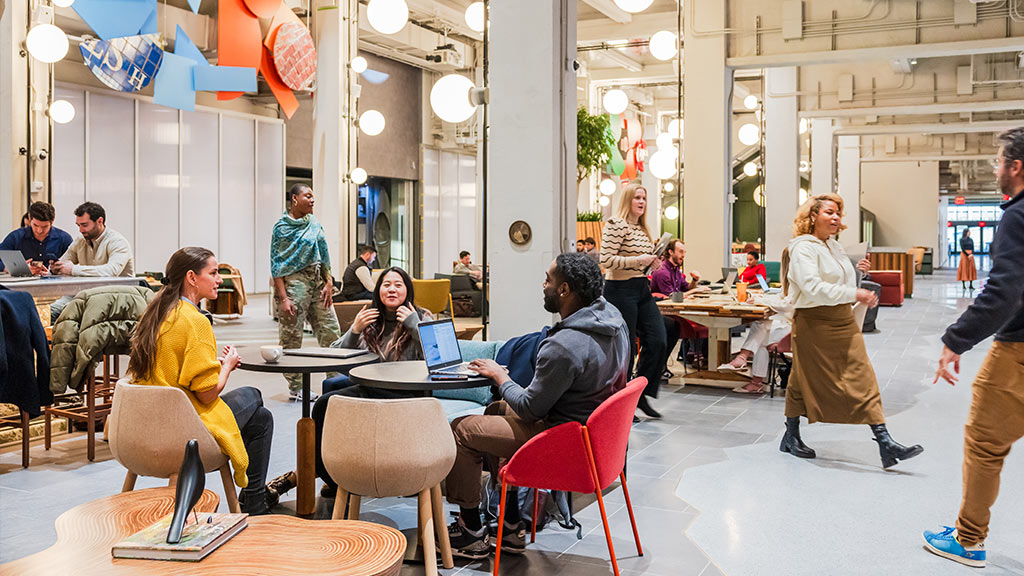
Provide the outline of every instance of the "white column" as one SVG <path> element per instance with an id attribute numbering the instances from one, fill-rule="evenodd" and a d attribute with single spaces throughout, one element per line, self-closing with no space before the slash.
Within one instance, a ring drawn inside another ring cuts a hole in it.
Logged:
<path id="1" fill-rule="evenodd" d="M 861 202 L 860 163 L 860 141 L 859 136 L 838 136 L 837 140 L 838 156 L 837 165 L 838 173 L 838 193 L 843 198 L 845 215 L 843 222 L 848 228 L 840 234 L 840 242 L 845 245 L 858 243 L 860 238 L 860 206 Z"/>
<path id="2" fill-rule="evenodd" d="M 552 323 L 552 316 L 541 307 L 541 283 L 554 256 L 573 248 L 577 196 L 575 163 L 576 83 L 572 67 L 576 43 L 576 0 L 519 0 L 515 2 L 492 2 L 490 6 L 490 81 L 487 248 L 490 265 L 490 340 L 503 339 L 537 330 Z M 510 224 L 522 220 L 532 228 L 532 239 L 522 246 L 511 243 L 509 236 Z M 530 30 L 529 41 L 524 41 L 523 30 Z M 523 147 L 528 141 L 530 150 L 525 157 Z M 525 158 L 529 169 L 523 172 Z"/>
<path id="3" fill-rule="evenodd" d="M 356 109 L 351 87 L 355 85 L 357 76 L 348 67 L 349 55 L 355 56 L 356 33 L 349 14 L 354 13 L 354 0 L 345 0 L 317 13 L 317 89 L 314 95 L 313 130 L 313 174 L 316 216 L 323 224 L 330 252 L 332 272 L 338 278 L 355 251 L 355 209 L 356 187 L 347 180 L 347 174 L 356 167 L 355 140 L 347 116 Z"/>
<path id="4" fill-rule="evenodd" d="M 836 149 L 834 135 L 834 127 L 832 118 L 814 118 L 810 120 L 811 140 L 811 181 L 810 194 L 821 194 L 832 193 L 835 188 L 836 162 Z"/>
<path id="5" fill-rule="evenodd" d="M 693 30 L 713 30 L 727 27 L 726 3 L 719 0 L 690 0 L 699 5 L 690 10 L 697 14 L 697 22 L 685 21 L 684 38 L 684 74 L 686 79 L 683 154 L 684 169 L 683 208 L 684 240 L 688 246 L 686 270 L 697 269 L 710 278 L 717 278 L 719 268 L 727 262 L 731 237 L 731 215 L 728 197 L 731 192 L 731 147 L 732 143 L 731 108 L 732 73 L 725 65 L 727 41 L 724 35 L 696 35 Z"/>
<path id="6" fill-rule="evenodd" d="M 783 249 L 787 247 L 792 237 L 791 223 L 799 203 L 800 180 L 799 175 L 799 121 L 797 113 L 797 69 L 793 67 L 767 69 L 766 73 L 765 116 L 765 224 L 764 260 L 780 261 Z"/>
<path id="7" fill-rule="evenodd" d="M 26 191 L 26 157 L 19 153 L 19 149 L 26 146 L 26 116 L 28 108 L 26 90 L 26 71 L 30 56 L 20 54 L 26 34 L 28 18 L 26 3 L 8 0 L 0 21 L 0 227 L 6 231 L 20 224 L 20 217 L 27 208 Z M 36 72 L 45 72 L 46 66 L 35 66 Z"/>

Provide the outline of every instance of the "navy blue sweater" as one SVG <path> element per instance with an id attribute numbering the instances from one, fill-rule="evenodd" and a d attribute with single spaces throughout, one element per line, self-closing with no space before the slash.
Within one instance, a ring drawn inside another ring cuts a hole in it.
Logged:
<path id="1" fill-rule="evenodd" d="M 33 298 L 28 292 L 0 290 L 0 402 L 14 404 L 34 417 L 41 415 L 41 407 L 53 404 L 53 397 L 49 388 L 50 372 L 49 349 L 44 330 L 38 315 Z"/>
<path id="2" fill-rule="evenodd" d="M 984 289 L 973 303 L 945 333 L 941 340 L 953 353 L 962 354 L 995 332 L 995 340 L 1007 342 L 1024 342 L 1024 190 L 1002 205 L 1004 213 L 990 248 L 993 266 Z"/>

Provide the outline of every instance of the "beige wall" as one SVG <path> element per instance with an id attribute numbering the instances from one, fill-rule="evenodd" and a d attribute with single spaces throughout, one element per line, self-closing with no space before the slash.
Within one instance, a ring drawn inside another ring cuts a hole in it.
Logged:
<path id="1" fill-rule="evenodd" d="M 930 246 L 938 253 L 939 240 L 938 193 L 938 162 L 877 162 L 861 164 L 861 205 L 875 214 L 874 244 L 878 246 L 893 246 L 907 248 L 914 246 Z"/>

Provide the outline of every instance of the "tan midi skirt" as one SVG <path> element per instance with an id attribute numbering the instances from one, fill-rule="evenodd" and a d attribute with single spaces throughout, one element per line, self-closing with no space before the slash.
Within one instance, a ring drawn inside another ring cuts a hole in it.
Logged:
<path id="1" fill-rule="evenodd" d="M 876 375 L 868 358 L 862 334 L 856 325 L 850 303 L 795 310 L 792 335 L 793 366 L 786 393 L 786 417 L 806 416 L 809 422 L 820 422 L 855 424 L 879 424 L 885 422 Z"/>
<path id="2" fill-rule="evenodd" d="M 961 253 L 961 256 L 957 272 L 957 281 L 965 282 L 966 281 L 973 281 L 977 280 L 977 271 L 973 254 Z"/>

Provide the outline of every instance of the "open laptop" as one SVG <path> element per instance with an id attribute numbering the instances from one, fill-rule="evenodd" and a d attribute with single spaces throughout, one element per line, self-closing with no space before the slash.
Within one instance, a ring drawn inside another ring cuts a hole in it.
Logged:
<path id="1" fill-rule="evenodd" d="M 451 319 L 442 319 L 433 321 L 421 322 L 418 326 L 422 350 L 429 374 L 450 375 L 454 374 L 472 376 L 477 376 L 476 372 L 468 369 L 468 362 L 463 362 L 460 349 L 456 335 L 454 324 Z"/>
<path id="2" fill-rule="evenodd" d="M 17 250 L 0 250 L 0 259 L 3 263 L 7 272 L 14 277 L 32 277 L 33 275 L 31 270 L 21 251 Z"/>
<path id="3" fill-rule="evenodd" d="M 721 277 L 724 279 L 728 278 L 730 273 L 734 273 L 738 274 L 738 268 L 734 267 L 721 267 Z"/>
<path id="4" fill-rule="evenodd" d="M 756 277 L 760 286 L 765 294 L 772 294 L 779 293 L 782 291 L 778 288 L 771 288 L 768 284 L 763 276 L 757 273 Z"/>
<path id="5" fill-rule="evenodd" d="M 737 275 L 736 269 L 730 269 L 732 270 L 726 274 L 725 281 L 721 284 L 712 284 L 710 287 L 713 293 L 729 294 L 735 283 Z M 726 270 L 724 267 L 722 271 Z"/>
<path id="6" fill-rule="evenodd" d="M 368 353 L 366 350 L 345 348 L 315 347 L 307 347 L 309 348 L 287 349 L 283 351 L 285 355 L 344 359 Z"/>

